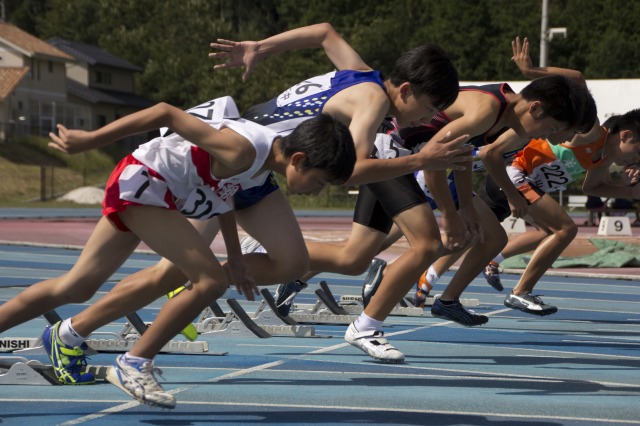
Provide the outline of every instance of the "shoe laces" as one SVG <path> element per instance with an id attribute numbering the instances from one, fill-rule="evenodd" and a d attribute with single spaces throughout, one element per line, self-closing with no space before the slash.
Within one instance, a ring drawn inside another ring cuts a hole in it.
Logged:
<path id="1" fill-rule="evenodd" d="M 66 347 L 64 351 L 60 351 L 63 356 L 64 368 L 74 376 L 81 375 L 83 370 L 85 371 L 88 365 L 88 361 L 89 357 L 85 355 L 83 348 L 79 347 L 74 347 L 73 349 Z M 83 343 L 83 347 L 87 344 Z"/>
<path id="2" fill-rule="evenodd" d="M 144 388 L 148 390 L 159 391 L 164 391 L 156 379 L 155 374 L 158 374 L 164 381 L 164 376 L 161 374 L 163 373 L 161 369 L 156 367 L 152 362 L 145 362 L 140 369 L 140 375 L 136 381 L 140 383 Z"/>
<path id="3" fill-rule="evenodd" d="M 529 295 L 535 303 L 539 304 L 540 305 L 545 305 L 541 298 L 543 296 L 542 294 L 536 295 L 529 294 Z"/>
<path id="4" fill-rule="evenodd" d="M 454 306 L 467 313 L 473 316 L 476 316 L 479 315 L 474 312 L 476 311 L 467 308 L 463 305 L 461 303 L 459 299 L 454 299 L 454 302 L 452 306 Z"/>

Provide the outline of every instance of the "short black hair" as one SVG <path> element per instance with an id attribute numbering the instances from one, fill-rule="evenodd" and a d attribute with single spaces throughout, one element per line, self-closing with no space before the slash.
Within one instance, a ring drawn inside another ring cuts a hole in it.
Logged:
<path id="1" fill-rule="evenodd" d="M 579 122 L 577 127 L 577 131 L 581 133 L 586 133 L 591 130 L 596 123 L 598 119 L 597 114 L 597 107 L 595 101 L 590 93 L 587 88 L 587 94 L 585 97 L 585 103 L 582 118 Z"/>
<path id="2" fill-rule="evenodd" d="M 584 133 L 592 128 L 597 117 L 597 108 L 594 100 L 587 87 L 568 78 L 560 75 L 553 75 L 534 80 L 521 91 L 523 98 L 529 101 L 540 101 L 545 115 L 568 124 L 570 128 L 576 128 Z"/>
<path id="3" fill-rule="evenodd" d="M 441 110 L 446 109 L 456 100 L 459 90 L 459 80 L 456 68 L 439 46 L 432 44 L 426 44 L 405 52 L 396 62 L 389 79 L 394 86 L 398 86 L 405 82 L 409 82 L 414 92 L 419 95 L 427 95 L 431 97 L 435 107 Z"/>
<path id="4" fill-rule="evenodd" d="M 287 159 L 297 152 L 305 153 L 306 158 L 303 164 L 303 169 L 316 168 L 325 170 L 329 173 L 333 184 L 341 184 L 348 180 L 353 172 L 356 160 L 356 152 L 352 136 L 347 126 L 328 114 L 321 114 L 299 124 L 293 132 L 283 138 L 281 146 L 283 154 Z"/>
<path id="5" fill-rule="evenodd" d="M 612 133 L 618 133 L 622 130 L 631 130 L 636 138 L 640 138 L 640 109 L 634 109 L 624 114 L 611 116 L 603 123 L 603 127 L 607 128 Z"/>

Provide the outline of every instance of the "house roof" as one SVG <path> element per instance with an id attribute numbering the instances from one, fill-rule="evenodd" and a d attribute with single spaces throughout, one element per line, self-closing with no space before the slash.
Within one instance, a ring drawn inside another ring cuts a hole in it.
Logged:
<path id="1" fill-rule="evenodd" d="M 18 85 L 23 78 L 28 73 L 29 69 L 26 67 L 0 67 L 0 101 L 3 101 Z"/>
<path id="2" fill-rule="evenodd" d="M 71 79 L 67 79 L 67 89 L 68 93 L 93 104 L 103 103 L 133 107 L 142 109 L 152 106 L 153 102 L 134 94 L 121 92 L 95 89 L 87 87 Z"/>
<path id="3" fill-rule="evenodd" d="M 141 72 L 143 69 L 120 58 L 94 45 L 77 42 L 56 37 L 48 40 L 50 44 L 74 57 L 78 60 L 86 63 L 90 65 L 105 65 L 127 70 Z"/>
<path id="4" fill-rule="evenodd" d="M 0 44 L 3 43 L 15 49 L 27 57 L 42 57 L 66 61 L 72 61 L 73 57 L 42 40 L 28 33 L 13 25 L 6 22 L 0 22 Z"/>

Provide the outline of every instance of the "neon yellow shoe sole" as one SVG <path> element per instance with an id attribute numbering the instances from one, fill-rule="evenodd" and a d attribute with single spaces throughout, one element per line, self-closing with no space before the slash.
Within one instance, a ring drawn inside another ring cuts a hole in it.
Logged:
<path id="1" fill-rule="evenodd" d="M 182 335 L 190 341 L 196 341 L 198 336 L 197 330 L 194 324 L 190 324 L 184 328 L 181 332 Z M 183 287 L 185 286 L 181 286 L 176 289 L 172 291 L 167 294 L 167 298 L 170 299 L 176 296 L 187 288 Z"/>

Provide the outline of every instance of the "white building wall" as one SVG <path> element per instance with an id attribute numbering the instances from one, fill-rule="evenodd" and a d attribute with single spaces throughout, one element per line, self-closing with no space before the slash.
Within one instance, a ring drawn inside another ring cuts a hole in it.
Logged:
<path id="1" fill-rule="evenodd" d="M 592 94 L 596 102 L 598 113 L 598 117 L 601 123 L 612 115 L 623 114 L 633 109 L 640 108 L 640 79 L 622 79 L 600 80 L 595 79 L 593 80 L 587 80 L 587 85 Z M 519 93 L 530 81 L 511 81 L 507 82 L 516 93 Z M 461 82 L 460 86 L 489 84 L 497 82 Z"/>

